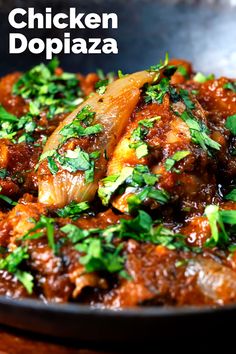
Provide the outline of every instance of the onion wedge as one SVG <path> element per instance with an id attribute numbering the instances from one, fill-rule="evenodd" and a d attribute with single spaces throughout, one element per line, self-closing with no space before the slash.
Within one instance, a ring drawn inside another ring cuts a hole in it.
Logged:
<path id="1" fill-rule="evenodd" d="M 77 115 L 84 107 L 88 106 L 96 113 L 93 123 L 103 125 L 103 130 L 96 138 L 96 150 L 100 151 L 100 156 L 95 162 L 94 180 L 90 183 L 86 183 L 84 175 L 84 171 L 71 172 L 60 167 L 57 173 L 53 174 L 49 171 L 47 160 L 40 162 L 38 170 L 39 202 L 54 207 L 62 207 L 73 201 L 79 202 L 93 200 L 98 187 L 98 181 L 105 176 L 107 167 L 107 160 L 112 156 L 114 149 L 126 127 L 129 119 L 140 98 L 140 89 L 147 83 L 152 84 L 156 79 L 156 72 L 141 71 L 121 78 L 108 85 L 105 93 L 102 96 L 97 93 L 93 94 L 67 117 L 58 127 L 49 138 L 42 153 L 44 154 L 58 149 L 60 145 L 61 139 L 60 131 L 67 125 L 73 122 Z"/>

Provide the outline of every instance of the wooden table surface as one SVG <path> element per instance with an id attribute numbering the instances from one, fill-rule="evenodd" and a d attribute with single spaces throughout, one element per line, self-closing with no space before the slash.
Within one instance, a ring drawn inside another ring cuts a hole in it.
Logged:
<path id="1" fill-rule="evenodd" d="M 114 354 L 109 352 L 90 350 L 64 344 L 55 344 L 50 341 L 42 339 L 38 340 L 32 335 L 20 334 L 12 330 L 0 327 L 0 354 Z"/>
<path id="2" fill-rule="evenodd" d="M 181 346 L 171 340 L 166 343 L 164 347 L 161 347 L 158 340 L 155 345 L 150 347 L 147 342 L 146 342 L 144 347 L 129 347 L 123 344 L 121 348 L 116 348 L 107 351 L 94 349 L 92 350 L 83 348 L 78 345 L 74 346 L 63 344 L 57 344 L 51 342 L 51 340 L 34 338 L 33 335 L 18 333 L 10 329 L 2 328 L 0 325 L 0 354 L 171 354 L 175 353 L 175 354 L 204 353 L 212 353 L 216 354 L 231 353 L 235 353 L 234 346 L 235 348 L 234 342 L 217 341 L 215 346 L 211 339 L 211 342 L 210 346 L 206 345 L 205 341 L 200 341 L 200 336 L 197 342 L 194 341 L 194 347 L 192 347 L 192 341 L 189 348 L 189 341 L 183 340 Z M 173 345 L 170 346 L 171 342 Z"/>

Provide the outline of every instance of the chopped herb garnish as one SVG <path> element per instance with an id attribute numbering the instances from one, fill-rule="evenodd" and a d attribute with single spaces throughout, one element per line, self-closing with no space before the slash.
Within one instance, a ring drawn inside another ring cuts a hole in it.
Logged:
<path id="1" fill-rule="evenodd" d="M 234 189 L 224 197 L 226 198 L 224 199 L 234 201 L 236 202 L 236 189 Z"/>
<path id="2" fill-rule="evenodd" d="M 139 159 L 147 155 L 148 155 L 148 145 L 144 140 L 149 131 L 148 128 L 152 128 L 154 124 L 154 122 L 160 119 L 162 117 L 156 116 L 158 117 L 153 117 L 149 119 L 140 120 L 138 123 L 138 127 L 132 131 L 131 138 L 131 142 L 129 145 L 130 148 L 134 148 L 136 151 L 136 155 L 138 159 Z"/>
<path id="3" fill-rule="evenodd" d="M 33 276 L 28 272 L 21 270 L 20 268 L 22 264 L 25 260 L 29 258 L 26 247 L 17 247 L 17 248 L 13 250 L 10 254 L 5 257 L 0 259 L 0 268 L 1 270 L 5 270 L 14 275 L 23 285 L 26 289 L 29 294 L 31 294 L 32 293 L 34 284 L 33 283 Z"/>
<path id="4" fill-rule="evenodd" d="M 60 130 L 59 134 L 63 136 L 63 138 L 61 142 L 61 146 L 65 141 L 73 137 L 75 138 L 97 134 L 103 131 L 103 126 L 100 124 L 91 125 L 96 113 L 92 111 L 91 107 L 87 105 L 87 106 L 83 107 L 76 117 L 71 123 L 66 125 Z M 81 123 L 82 121 L 83 125 Z"/>
<path id="5" fill-rule="evenodd" d="M 139 209 L 143 202 L 144 202 L 149 199 L 150 199 L 154 200 L 160 204 L 164 204 L 168 202 L 170 198 L 169 194 L 165 191 L 163 190 L 159 190 L 149 186 L 146 186 L 142 188 L 142 190 L 138 193 L 130 196 L 127 200 L 128 206 L 131 213 L 135 212 Z"/>
<path id="6" fill-rule="evenodd" d="M 13 206 L 17 205 L 17 202 L 13 201 L 10 197 L 0 194 L 0 199 L 1 199 L 7 203 Z"/>
<path id="7" fill-rule="evenodd" d="M 111 273 L 118 273 L 122 271 L 124 267 L 125 258 L 120 255 L 123 245 L 121 244 L 117 247 L 111 242 L 113 236 L 112 232 L 108 232 L 108 236 L 105 235 L 106 230 L 93 229 L 89 230 L 83 230 L 74 225 L 67 225 L 63 227 L 62 226 L 61 231 L 64 232 L 73 244 L 75 249 L 85 255 L 79 257 L 79 262 L 84 265 L 87 272 L 104 271 Z"/>
<path id="8" fill-rule="evenodd" d="M 89 209 L 89 205 L 87 202 L 83 202 L 77 203 L 73 201 L 71 203 L 67 205 L 63 208 L 62 209 L 58 209 L 56 213 L 61 217 L 64 218 L 68 217 L 73 219 L 73 220 L 78 218 L 82 212 L 83 212 Z"/>
<path id="9" fill-rule="evenodd" d="M 167 78 L 163 78 L 158 84 L 154 85 L 148 86 L 145 93 L 145 102 L 148 103 L 155 102 L 159 104 L 161 104 L 165 95 L 165 94 L 169 92 L 170 82 L 171 81 Z"/>
<path id="10" fill-rule="evenodd" d="M 191 99 L 188 91 L 183 89 L 179 89 L 181 90 L 179 92 L 180 96 L 184 102 L 184 103 L 187 108 L 187 109 L 191 110 L 195 108 L 195 104 L 193 103 Z"/>
<path id="11" fill-rule="evenodd" d="M 102 271 L 107 271 L 111 273 L 118 273 L 122 276 L 122 271 L 124 268 L 125 256 L 120 254 L 123 248 L 123 243 L 118 243 L 118 246 L 114 246 L 113 239 L 134 239 L 141 242 L 151 243 L 157 245 L 162 245 L 170 249 L 182 249 L 186 251 L 190 250 L 190 249 L 185 242 L 185 236 L 176 233 L 159 224 L 156 226 L 149 214 L 143 211 L 139 211 L 137 216 L 133 219 L 129 220 L 121 219 L 119 224 L 110 226 L 104 229 L 91 229 L 85 230 L 81 229 L 75 225 L 66 225 L 61 228 L 61 231 L 65 233 L 76 249 L 84 255 L 79 257 L 79 262 L 84 265 L 87 272 Z"/>
<path id="12" fill-rule="evenodd" d="M 170 170 L 174 167 L 175 163 L 183 159 L 190 154 L 190 151 L 182 150 L 183 151 L 178 151 L 171 157 L 166 159 L 165 163 L 165 167 L 167 171 L 172 171 Z"/>
<path id="13" fill-rule="evenodd" d="M 121 185 L 125 182 L 128 177 L 132 175 L 133 171 L 133 167 L 124 167 L 121 172 L 120 174 L 111 175 L 105 178 L 101 181 L 102 185 L 101 184 L 98 190 L 98 195 L 102 201 L 103 205 L 108 205 L 109 202 L 111 197 Z"/>
<path id="14" fill-rule="evenodd" d="M 47 158 L 48 164 L 49 169 L 52 174 L 56 174 L 59 170 L 56 162 L 61 166 L 61 168 L 66 170 L 70 172 L 85 171 L 85 182 L 88 183 L 93 182 L 94 178 L 94 167 L 95 169 L 94 159 L 97 159 L 100 155 L 100 151 L 95 151 L 90 154 L 86 152 L 79 147 L 74 150 L 67 150 L 63 155 L 59 154 L 56 150 L 51 150 L 41 155 L 39 162 Z M 36 169 L 39 168 L 37 164 Z"/>
<path id="15" fill-rule="evenodd" d="M 33 133 L 36 128 L 36 124 L 33 120 L 33 117 L 30 112 L 26 115 L 19 118 L 13 115 L 8 112 L 0 105 L 0 138 L 3 138 L 15 141 L 15 137 L 19 132 L 20 130 L 24 130 L 23 134 L 18 138 L 18 143 L 25 141 L 29 143 L 35 141 L 32 137 L 31 133 Z"/>
<path id="16" fill-rule="evenodd" d="M 138 165 L 134 168 L 128 167 L 123 168 L 120 174 L 114 175 L 109 176 L 102 180 L 98 192 L 98 194 L 102 201 L 104 205 L 108 204 L 112 195 L 115 193 L 119 193 L 119 189 L 122 188 L 122 190 L 129 190 L 130 195 L 127 200 L 130 212 L 135 212 L 146 200 L 151 199 L 156 201 L 161 204 L 165 204 L 169 200 L 169 196 L 167 192 L 163 190 L 160 190 L 154 187 L 155 184 L 158 180 L 159 175 L 151 174 L 147 166 L 142 165 Z"/>
<path id="17" fill-rule="evenodd" d="M 118 73 L 117 74 L 119 79 L 122 78 L 126 77 L 128 74 L 123 74 L 122 70 L 118 70 Z"/>
<path id="18" fill-rule="evenodd" d="M 14 115 L 13 115 L 6 111 L 2 105 L 0 105 L 0 122 L 2 123 L 3 121 L 12 122 L 18 123 L 19 119 L 19 118 Z"/>
<path id="19" fill-rule="evenodd" d="M 59 169 L 54 159 L 50 156 L 48 156 L 47 159 L 48 163 L 48 167 L 50 171 L 53 175 L 57 173 Z"/>
<path id="20" fill-rule="evenodd" d="M 22 240 L 35 239 L 40 238 L 44 236 L 44 231 L 36 232 L 37 231 L 41 229 L 46 229 L 46 235 L 48 240 L 48 244 L 51 249 L 52 249 L 55 254 L 56 252 L 56 246 L 54 238 L 54 225 L 55 221 L 53 218 L 49 218 L 43 215 L 42 215 L 39 220 L 38 222 L 35 222 L 35 226 L 30 229 L 22 238 Z"/>
<path id="21" fill-rule="evenodd" d="M 208 247 L 224 247 L 229 246 L 231 230 L 226 230 L 225 224 L 232 226 L 236 225 L 236 210 L 219 210 L 219 206 L 215 205 L 210 205 L 206 207 L 205 211 L 205 215 L 207 216 L 211 230 L 211 238 L 208 239 L 205 244 Z"/>
<path id="22" fill-rule="evenodd" d="M 105 93 L 107 86 L 109 82 L 109 80 L 108 79 L 104 79 L 99 81 L 95 84 L 96 93 L 97 92 L 101 95 Z"/>
<path id="23" fill-rule="evenodd" d="M 40 156 L 39 163 L 46 158 L 48 162 L 48 168 L 52 174 L 56 174 L 59 169 L 58 164 L 64 169 L 70 172 L 85 171 L 85 179 L 86 183 L 91 183 L 94 179 L 94 172 L 95 164 L 94 159 L 98 159 L 100 155 L 100 151 L 95 151 L 89 154 L 78 146 L 75 150 L 68 150 L 61 155 L 58 151 L 63 145 L 66 141 L 72 137 L 86 136 L 99 133 L 103 131 L 103 126 L 100 124 L 90 125 L 96 113 L 92 111 L 90 106 L 85 106 L 77 115 L 73 122 L 65 126 L 60 130 L 59 134 L 63 137 L 57 150 L 50 150 Z M 37 164 L 36 169 L 39 168 Z"/>
<path id="24" fill-rule="evenodd" d="M 184 77 L 187 78 L 189 77 L 187 70 L 184 66 L 180 65 L 177 67 L 177 71 L 175 71 Z"/>
<path id="25" fill-rule="evenodd" d="M 72 111 L 78 103 L 78 97 L 80 100 L 82 94 L 79 85 L 79 81 L 75 74 L 67 73 L 65 72 L 60 75 L 55 75 L 55 70 L 59 65 L 59 61 L 55 58 L 47 65 L 41 64 L 34 67 L 21 76 L 17 83 L 13 86 L 13 92 L 15 95 L 19 95 L 25 99 L 33 100 L 30 106 L 31 113 L 34 115 L 38 115 L 41 110 L 47 111 L 47 116 L 49 119 L 58 114 Z"/>
<path id="26" fill-rule="evenodd" d="M 224 84 L 223 88 L 231 91 L 235 93 L 236 93 L 236 82 L 229 82 L 225 84 Z"/>
<path id="27" fill-rule="evenodd" d="M 208 128 L 207 127 L 203 122 L 196 119 L 191 112 L 190 112 L 186 110 L 182 113 L 181 117 L 189 127 L 191 136 L 193 141 L 194 142 L 202 147 L 204 150 L 209 152 L 209 148 L 215 149 L 216 150 L 220 150 L 221 146 L 221 145 L 212 139 L 208 136 L 209 132 Z"/>
<path id="28" fill-rule="evenodd" d="M 235 115 L 229 116 L 228 116 L 226 120 L 225 127 L 230 130 L 230 132 L 234 135 L 236 135 L 236 113 Z"/>
<path id="29" fill-rule="evenodd" d="M 7 170 L 3 168 L 1 169 L 0 170 L 0 179 L 5 179 L 7 175 Z"/>
<path id="30" fill-rule="evenodd" d="M 196 82 L 200 83 L 204 83 L 210 80 L 214 80 L 215 77 L 214 74 L 207 75 L 207 76 L 200 72 L 199 72 L 194 76 L 193 80 Z"/>
<path id="31" fill-rule="evenodd" d="M 157 71 L 158 72 L 163 69 L 167 67 L 168 65 L 169 60 L 169 56 L 168 53 L 166 53 L 165 58 L 165 59 L 163 62 L 161 59 L 159 63 L 155 65 L 150 67 L 148 71 L 155 72 Z"/>

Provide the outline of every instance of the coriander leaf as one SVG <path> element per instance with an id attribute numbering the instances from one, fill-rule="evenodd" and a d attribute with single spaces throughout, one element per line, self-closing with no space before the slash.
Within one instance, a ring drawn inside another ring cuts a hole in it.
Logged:
<path id="1" fill-rule="evenodd" d="M 179 93 L 181 98 L 182 98 L 187 108 L 191 110 L 195 108 L 195 104 L 193 103 L 191 99 L 188 91 L 183 89 L 180 89 Z"/>
<path id="2" fill-rule="evenodd" d="M 161 117 L 159 116 L 153 116 L 155 117 L 144 119 L 139 121 L 138 124 L 139 125 L 143 126 L 147 128 L 151 128 L 153 127 L 155 122 L 161 119 Z"/>
<path id="3" fill-rule="evenodd" d="M 22 240 L 35 239 L 40 238 L 44 236 L 44 232 L 35 232 L 41 229 L 46 229 L 46 235 L 48 240 L 48 244 L 51 249 L 52 249 L 55 254 L 56 252 L 56 246 L 54 238 L 54 225 L 55 221 L 53 218 L 49 218 L 44 215 L 42 215 L 39 220 L 38 222 L 35 222 L 35 226 L 30 229 L 22 238 Z"/>
<path id="4" fill-rule="evenodd" d="M 141 187 L 140 192 L 139 192 L 128 197 L 127 200 L 130 214 L 131 213 L 135 212 L 142 204 L 144 202 L 148 199 L 152 199 L 156 201 L 161 204 L 164 204 L 168 202 L 170 198 L 168 193 L 167 192 L 163 190 L 159 190 L 153 187 L 147 186 L 142 188 Z"/>
<path id="5" fill-rule="evenodd" d="M 90 232 L 87 230 L 81 229 L 75 225 L 71 224 L 66 224 L 68 225 L 63 226 L 60 230 L 65 233 L 72 243 L 74 244 L 84 239 L 90 235 Z"/>
<path id="6" fill-rule="evenodd" d="M 148 145 L 145 143 L 140 143 L 142 144 L 137 144 L 139 145 L 135 148 L 136 152 L 136 155 L 138 159 L 142 159 L 140 158 L 144 157 L 148 155 Z"/>
<path id="7" fill-rule="evenodd" d="M 20 267 L 23 261 L 29 258 L 26 247 L 18 247 L 15 249 L 4 258 L 0 258 L 0 268 L 1 270 L 5 270 L 14 275 L 15 275 L 18 280 L 23 284 L 27 291 L 31 294 L 33 289 L 33 277 L 30 273 L 20 270 Z"/>
<path id="8" fill-rule="evenodd" d="M 211 75 L 206 76 L 202 73 L 198 72 L 194 77 L 193 79 L 195 82 L 204 83 L 210 80 L 214 80 L 215 77 L 214 74 L 209 74 Z"/>
<path id="9" fill-rule="evenodd" d="M 181 114 L 181 119 L 188 125 L 193 142 L 194 142 L 200 145 L 204 150 L 209 152 L 209 148 L 212 148 L 216 150 L 220 150 L 221 146 L 221 145 L 212 139 L 207 135 L 209 132 L 207 127 L 202 121 L 198 121 L 192 114 L 186 110 Z"/>
<path id="10" fill-rule="evenodd" d="M 64 169 L 68 170 L 70 172 L 75 172 L 79 170 L 81 171 L 85 171 L 89 169 L 90 167 L 90 158 L 88 153 L 84 151 L 79 147 L 78 147 L 74 150 L 67 150 L 64 156 L 59 154 L 57 155 L 57 159 Z"/>
<path id="11" fill-rule="evenodd" d="M 101 95 L 105 93 L 107 86 L 109 82 L 109 80 L 108 79 L 104 79 L 99 81 L 95 84 L 96 93 L 97 92 Z"/>
<path id="12" fill-rule="evenodd" d="M 122 244 L 116 247 L 110 242 L 108 237 L 104 235 L 106 231 L 97 229 L 87 230 L 83 230 L 74 225 L 67 225 L 63 227 L 62 226 L 61 231 L 67 234 L 67 236 L 74 245 L 74 248 L 78 251 L 84 254 L 79 257 L 79 262 L 85 266 L 86 272 L 103 271 L 107 271 L 111 273 L 119 272 L 123 270 L 124 264 L 124 258 L 119 255 L 122 248 Z"/>
<path id="13" fill-rule="evenodd" d="M 220 213 L 222 220 L 225 224 L 236 225 L 236 210 L 220 210 Z"/>
<path id="14" fill-rule="evenodd" d="M 225 229 L 224 224 L 224 223 L 221 212 L 219 210 L 219 206 L 215 205 L 208 205 L 205 209 L 205 214 L 209 222 L 209 223 L 211 230 L 211 238 L 206 241 L 205 245 L 208 247 L 214 247 L 218 245 L 221 245 L 228 242 L 229 241 L 229 237 Z"/>
<path id="15" fill-rule="evenodd" d="M 157 71 L 157 72 L 163 69 L 167 66 L 169 61 L 169 57 L 168 53 L 166 53 L 165 58 L 165 60 L 164 61 L 160 60 L 161 61 L 157 64 L 153 66 L 150 66 L 149 70 L 147 70 L 153 72 Z"/>
<path id="16" fill-rule="evenodd" d="M 51 173 L 54 175 L 58 172 L 59 169 L 54 159 L 50 156 L 48 156 L 47 159 L 48 163 L 48 167 Z"/>
<path id="17" fill-rule="evenodd" d="M 17 202 L 13 201 L 12 199 L 7 196 L 0 194 L 0 199 L 1 199 L 7 203 L 13 206 L 17 205 Z"/>
<path id="18" fill-rule="evenodd" d="M 2 105 L 0 105 L 0 122 L 4 121 L 13 122 L 18 122 L 19 120 L 19 118 L 14 115 L 13 115 L 6 111 Z"/>
<path id="19" fill-rule="evenodd" d="M 229 82 L 225 84 L 224 84 L 223 88 L 231 91 L 235 93 L 236 93 L 236 82 Z"/>
<path id="20" fill-rule="evenodd" d="M 60 63 L 59 62 L 58 58 L 57 57 L 55 57 L 53 58 L 52 59 L 48 64 L 47 67 L 53 75 L 53 72 L 54 74 L 56 68 L 58 68 Z"/>
<path id="21" fill-rule="evenodd" d="M 121 230 L 119 236 L 120 237 L 131 237 L 132 232 L 137 232 L 137 234 L 150 232 L 151 227 L 153 222 L 152 219 L 149 214 L 141 210 L 140 210 L 135 218 L 130 220 L 121 219 Z"/>
<path id="22" fill-rule="evenodd" d="M 7 175 L 7 170 L 5 168 L 1 168 L 3 169 L 0 169 L 0 179 L 5 179 Z"/>
<path id="23" fill-rule="evenodd" d="M 167 171 L 171 171 L 171 170 L 175 164 L 177 162 L 183 159 L 190 154 L 190 151 L 183 150 L 181 151 L 177 151 L 171 158 L 167 158 L 165 162 L 165 167 Z"/>
<path id="24" fill-rule="evenodd" d="M 62 209 L 58 209 L 56 213 L 61 217 L 64 218 L 69 217 L 75 219 L 73 218 L 78 218 L 81 213 L 89 209 L 89 205 L 88 202 L 83 202 L 77 203 L 73 201 L 71 203 L 67 205 L 63 208 Z"/>
<path id="25" fill-rule="evenodd" d="M 117 237 L 124 238 L 131 238 L 136 240 L 140 242 L 145 242 L 154 244 L 158 245 L 162 245 L 170 249 L 182 249 L 186 251 L 190 250 L 185 241 L 185 236 L 180 234 L 176 234 L 172 231 L 165 227 L 161 224 L 155 226 L 149 214 L 145 212 L 140 210 L 135 218 L 130 220 L 126 220 L 122 219 L 119 233 Z"/>
<path id="26" fill-rule="evenodd" d="M 87 123 L 91 123 L 91 120 L 92 122 L 96 114 L 96 112 L 92 111 L 92 107 L 90 105 L 86 105 L 86 107 L 85 105 L 77 115 L 76 118 L 77 119 L 81 121 L 85 121 Z"/>
<path id="27" fill-rule="evenodd" d="M 102 201 L 103 205 L 108 205 L 109 202 L 111 197 L 114 193 L 125 181 L 131 175 L 133 171 L 133 167 L 124 167 L 121 172 L 120 174 L 112 175 L 105 178 L 101 181 L 99 187 L 98 191 L 98 195 Z"/>
<path id="28" fill-rule="evenodd" d="M 34 285 L 33 281 L 35 280 L 31 274 L 31 273 L 25 271 L 17 270 L 15 273 L 16 278 L 21 282 L 26 289 L 29 294 L 32 294 Z"/>
<path id="29" fill-rule="evenodd" d="M 156 102 L 159 104 L 161 104 L 165 95 L 165 94 L 169 92 L 170 84 L 170 82 L 168 78 L 163 78 L 158 84 L 154 85 L 148 86 L 145 93 L 145 98 L 144 98 L 146 103 Z"/>
<path id="30" fill-rule="evenodd" d="M 120 79 L 125 77 L 129 74 L 123 74 L 122 70 L 118 70 L 118 78 Z"/>
<path id="31" fill-rule="evenodd" d="M 148 155 L 148 145 L 143 140 L 148 133 L 148 128 L 152 128 L 154 124 L 155 121 L 160 119 L 159 115 L 158 117 L 153 117 L 149 119 L 144 119 L 139 121 L 138 123 L 138 127 L 132 131 L 131 138 L 131 142 L 128 147 L 135 149 L 136 155 L 138 159 L 140 159 Z"/>
<path id="32" fill-rule="evenodd" d="M 188 78 L 189 76 L 187 70 L 184 66 L 180 65 L 177 67 L 177 73 L 181 74 L 183 77 Z"/>
<path id="33" fill-rule="evenodd" d="M 229 193 L 225 196 L 226 201 L 227 200 L 236 201 L 236 189 L 234 189 Z"/>
<path id="34" fill-rule="evenodd" d="M 236 135 L 236 113 L 235 115 L 229 116 L 228 116 L 226 120 L 225 127 L 230 130 L 230 132 L 234 135 Z"/>
<path id="35" fill-rule="evenodd" d="M 75 74 L 66 73 L 64 72 L 60 75 L 55 75 L 55 69 L 58 67 L 59 63 L 57 59 L 53 59 L 48 65 L 41 64 L 34 67 L 22 75 L 13 87 L 13 94 L 18 95 L 30 101 L 30 114 L 34 115 L 38 115 L 40 111 L 45 111 L 48 119 L 52 119 L 54 115 L 72 111 L 81 99 L 81 91 L 79 87 L 79 81 Z"/>

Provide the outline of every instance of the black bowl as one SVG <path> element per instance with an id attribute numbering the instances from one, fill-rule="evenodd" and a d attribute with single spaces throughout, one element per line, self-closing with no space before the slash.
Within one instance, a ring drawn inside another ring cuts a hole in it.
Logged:
<path id="1" fill-rule="evenodd" d="M 236 306 L 226 306 L 222 308 L 212 308 L 184 307 L 180 308 L 168 307 L 156 308 L 151 307 L 126 309 L 122 310 L 97 309 L 82 305 L 70 304 L 48 304 L 35 300 L 17 300 L 0 297 L 0 323 L 12 327 L 30 332 L 48 336 L 72 343 L 78 343 L 82 346 L 88 347 L 99 346 L 109 348 L 109 347 L 118 349 L 120 345 L 127 344 L 131 344 L 135 346 L 155 345 L 159 348 L 173 349 L 182 348 L 182 352 L 185 352 L 184 341 L 195 340 L 194 345 L 195 349 L 203 346 L 203 344 L 210 343 L 213 347 L 213 338 L 220 346 L 220 342 L 223 338 L 226 346 L 227 342 L 226 339 L 233 336 L 235 330 L 232 324 L 235 318 L 236 312 Z"/>

